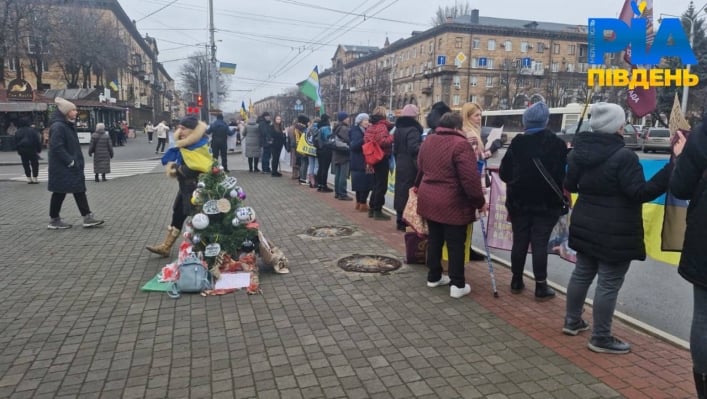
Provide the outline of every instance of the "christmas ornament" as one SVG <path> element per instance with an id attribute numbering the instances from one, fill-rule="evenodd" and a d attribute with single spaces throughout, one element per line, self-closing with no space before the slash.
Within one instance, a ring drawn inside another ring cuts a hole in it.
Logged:
<path id="1" fill-rule="evenodd" d="M 236 188 L 237 184 L 237 178 L 236 178 L 232 176 L 228 176 L 230 177 L 226 177 L 222 182 L 218 183 L 227 190 L 230 190 Z"/>
<path id="2" fill-rule="evenodd" d="M 195 229 L 200 230 L 207 228 L 209 225 L 209 218 L 206 214 L 202 213 L 196 213 L 192 218 L 192 224 Z"/>
<path id="3" fill-rule="evenodd" d="M 228 213 L 231 209 L 231 204 L 229 200 L 224 198 L 217 200 L 217 209 L 222 213 Z"/>
<path id="4" fill-rule="evenodd" d="M 201 239 L 201 238 L 200 234 L 194 234 L 192 238 L 192 241 L 195 245 L 196 244 L 200 243 Z"/>
<path id="5" fill-rule="evenodd" d="M 212 170 L 212 174 L 216 175 L 220 173 L 222 171 L 217 167 L 213 167 Z"/>
<path id="6" fill-rule="evenodd" d="M 242 190 L 238 192 L 238 197 L 240 200 L 244 200 L 246 199 L 246 195 L 245 191 Z"/>
<path id="7" fill-rule="evenodd" d="M 240 207 L 236 209 L 236 216 L 239 220 L 243 222 L 248 223 L 255 221 L 256 217 L 255 212 L 252 207 Z"/>
<path id="8" fill-rule="evenodd" d="M 183 234 L 183 238 L 186 240 L 191 240 L 192 238 L 192 233 L 190 232 L 184 232 Z"/>
<path id="9" fill-rule="evenodd" d="M 218 167 L 220 171 L 224 171 L 226 169 L 221 165 L 218 166 Z"/>
<path id="10" fill-rule="evenodd" d="M 205 183 L 200 181 L 197 185 L 198 188 L 202 188 L 202 189 L 206 187 Z"/>
<path id="11" fill-rule="evenodd" d="M 232 225 L 235 227 L 239 226 L 241 223 L 240 221 L 237 217 L 232 220 Z"/>
<path id="12" fill-rule="evenodd" d="M 249 239 L 247 239 L 243 241 L 241 245 L 241 249 L 242 251 L 247 253 L 251 252 L 255 250 L 255 244 Z"/>
<path id="13" fill-rule="evenodd" d="M 233 189 L 234 190 L 231 190 L 229 194 L 231 198 L 235 198 L 238 197 L 239 194 L 237 190 Z"/>
<path id="14" fill-rule="evenodd" d="M 219 243 L 213 243 L 209 244 L 205 247 L 204 256 L 209 257 L 214 257 L 218 255 L 221 251 L 221 247 Z"/>
<path id="15" fill-rule="evenodd" d="M 220 211 L 218 207 L 218 202 L 215 200 L 208 200 L 202 207 L 202 212 L 208 215 L 211 215 L 218 214 Z"/>

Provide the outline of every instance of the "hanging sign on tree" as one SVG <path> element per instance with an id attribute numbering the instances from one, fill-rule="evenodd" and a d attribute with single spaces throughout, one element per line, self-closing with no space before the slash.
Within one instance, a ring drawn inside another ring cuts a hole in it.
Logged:
<path id="1" fill-rule="evenodd" d="M 205 203 L 204 204 L 202 208 L 203 213 L 207 214 L 208 215 L 214 215 L 220 213 L 218 202 L 215 200 L 210 200 Z"/>

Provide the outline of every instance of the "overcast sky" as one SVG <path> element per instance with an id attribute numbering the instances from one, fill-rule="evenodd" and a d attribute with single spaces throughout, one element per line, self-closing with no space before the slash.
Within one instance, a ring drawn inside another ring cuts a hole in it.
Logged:
<path id="1" fill-rule="evenodd" d="M 338 44 L 382 46 L 387 35 L 392 41 L 409 37 L 412 30 L 425 30 L 431 27 L 430 21 L 439 6 L 453 5 L 455 1 L 405 0 L 213 0 L 218 60 L 237 64 L 237 71 L 231 82 L 229 98 L 220 108 L 231 113 L 243 102 L 254 101 L 276 94 L 306 78 L 316 64 L 322 70 L 331 66 L 331 59 Z M 160 51 L 159 59 L 180 87 L 179 70 L 186 57 L 202 48 L 209 40 L 208 0 L 118 0 L 129 17 L 136 21 L 139 32 L 157 38 Z M 502 0 L 488 1 L 470 0 L 470 7 L 479 9 L 481 16 L 543 21 L 587 25 L 587 17 L 616 17 L 625 0 Z M 654 13 L 656 20 L 661 13 L 680 14 L 689 6 L 689 0 L 654 0 Z"/>

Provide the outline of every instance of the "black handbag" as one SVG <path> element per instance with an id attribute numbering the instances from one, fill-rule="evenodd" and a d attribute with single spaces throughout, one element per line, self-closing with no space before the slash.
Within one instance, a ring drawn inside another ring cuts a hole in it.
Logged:
<path id="1" fill-rule="evenodd" d="M 565 196 L 556 183 L 550 176 L 548 172 L 542 163 L 538 158 L 532 158 L 533 162 L 540 173 L 544 179 L 561 200 L 562 204 L 561 214 L 563 215 L 568 213 L 570 208 L 570 203 L 569 199 Z"/>

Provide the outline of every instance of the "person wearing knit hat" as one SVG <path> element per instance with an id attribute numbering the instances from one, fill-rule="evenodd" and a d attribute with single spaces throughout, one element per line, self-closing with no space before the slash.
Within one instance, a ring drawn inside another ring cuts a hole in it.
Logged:
<path id="1" fill-rule="evenodd" d="M 179 121 L 179 125 L 180 125 L 188 129 L 195 129 L 199 121 L 195 116 L 191 115 L 187 115 Z"/>
<path id="2" fill-rule="evenodd" d="M 297 116 L 297 122 L 302 123 L 300 124 L 307 126 L 310 120 L 306 115 L 302 115 L 302 114 Z"/>
<path id="3" fill-rule="evenodd" d="M 347 189 L 347 181 L 350 171 L 350 152 L 349 148 L 350 140 L 350 128 L 348 122 L 348 113 L 342 111 L 337 113 L 337 118 L 338 122 L 334 128 L 332 133 L 335 137 L 335 147 L 332 153 L 332 162 L 335 176 L 334 185 L 334 197 L 339 200 L 346 201 L 354 201 L 348 194 Z M 342 144 L 346 144 L 344 149 Z"/>
<path id="4" fill-rule="evenodd" d="M 620 105 L 607 103 L 597 103 L 592 106 L 590 124 L 592 131 L 579 132 L 573 140 L 573 148 L 569 155 L 564 188 L 573 193 L 578 193 L 578 198 L 572 211 L 568 245 L 577 252 L 575 267 L 567 287 L 567 298 L 563 332 L 571 336 L 589 328 L 588 323 L 581 319 L 587 292 L 596 276 L 597 280 L 594 299 L 592 331 L 588 346 L 589 350 L 600 353 L 623 354 L 631 351 L 631 345 L 613 336 L 611 326 L 619 290 L 624 281 L 632 260 L 645 260 L 646 252 L 642 214 L 643 203 L 650 202 L 667 191 L 673 166 L 670 161 L 648 181 L 645 180 L 644 171 L 634 151 L 625 147 L 623 135 L 625 114 Z M 675 158 L 682 152 L 682 146 L 676 146 L 674 152 Z"/>
<path id="5" fill-rule="evenodd" d="M 110 163 L 114 153 L 109 134 L 106 132 L 104 123 L 97 123 L 94 132 L 91 137 L 91 142 L 89 146 L 88 155 L 93 157 L 93 166 L 95 177 L 95 181 L 99 183 L 99 174 L 102 175 L 102 181 L 106 183 L 106 174 L 111 173 Z"/>
<path id="6" fill-rule="evenodd" d="M 626 114 L 622 107 L 617 104 L 602 102 L 591 105 L 589 124 L 593 132 L 610 133 L 616 133 L 626 125 Z"/>
<path id="7" fill-rule="evenodd" d="M 438 125 L 440 119 L 442 115 L 448 112 L 451 112 L 451 108 L 445 103 L 440 101 L 432 105 L 431 111 L 429 113 L 426 118 L 427 127 L 433 131 Z"/>
<path id="8" fill-rule="evenodd" d="M 341 122 L 347 119 L 349 115 L 345 111 L 341 111 L 337 113 L 337 121 L 340 122 Z"/>
<path id="9" fill-rule="evenodd" d="M 48 183 L 48 189 L 51 193 L 49 214 L 51 219 L 47 228 L 53 230 L 70 228 L 72 225 L 64 222 L 60 216 L 63 201 L 68 193 L 72 193 L 83 219 L 83 227 L 92 227 L 104 224 L 103 220 L 97 219 L 90 209 L 86 193 L 83 153 L 77 135 L 75 123 L 78 112 L 74 104 L 62 98 L 56 97 L 55 102 L 57 107 L 51 118 L 51 125 L 49 131 L 50 142 L 49 146 Z"/>
<path id="10" fill-rule="evenodd" d="M 417 156 L 422 142 L 421 137 L 423 129 L 417 118 L 420 112 L 415 104 L 408 104 L 403 107 L 400 118 L 399 116 L 395 122 L 393 150 L 396 166 L 395 164 L 394 201 L 393 205 L 396 212 L 396 221 L 397 229 L 405 232 L 406 224 L 403 220 L 402 215 L 408 200 L 409 194 L 409 190 L 413 185 L 418 172 L 417 163 Z"/>
<path id="11" fill-rule="evenodd" d="M 549 109 L 544 102 L 537 102 L 523 112 L 522 121 L 526 134 L 536 133 L 545 129 L 549 120 Z"/>
<path id="12" fill-rule="evenodd" d="M 350 161 L 351 187 L 355 194 L 356 205 L 355 210 L 362 212 L 369 212 L 368 202 L 368 198 L 374 184 L 373 174 L 367 173 L 367 169 L 362 150 L 362 146 L 364 143 L 364 133 L 370 124 L 370 116 L 366 113 L 359 113 L 354 120 L 354 125 L 349 129 L 350 145 Z"/>
<path id="13" fill-rule="evenodd" d="M 539 102 L 528 108 L 523 114 L 524 134 L 515 135 L 502 160 L 499 171 L 500 178 L 507 184 L 506 207 L 512 224 L 513 242 L 511 253 L 512 280 L 510 286 L 511 292 L 515 294 L 522 292 L 525 287 L 523 280 L 523 273 L 529 245 L 533 248 L 547 248 L 551 233 L 563 211 L 565 201 L 557 195 L 550 182 L 558 187 L 562 187 L 565 174 L 567 151 L 566 143 L 546 127 L 549 119 L 549 111 L 545 103 Z M 547 283 L 547 250 L 533 250 L 532 255 L 532 266 L 535 277 L 535 299 L 542 301 L 555 297 L 555 292 Z"/>

